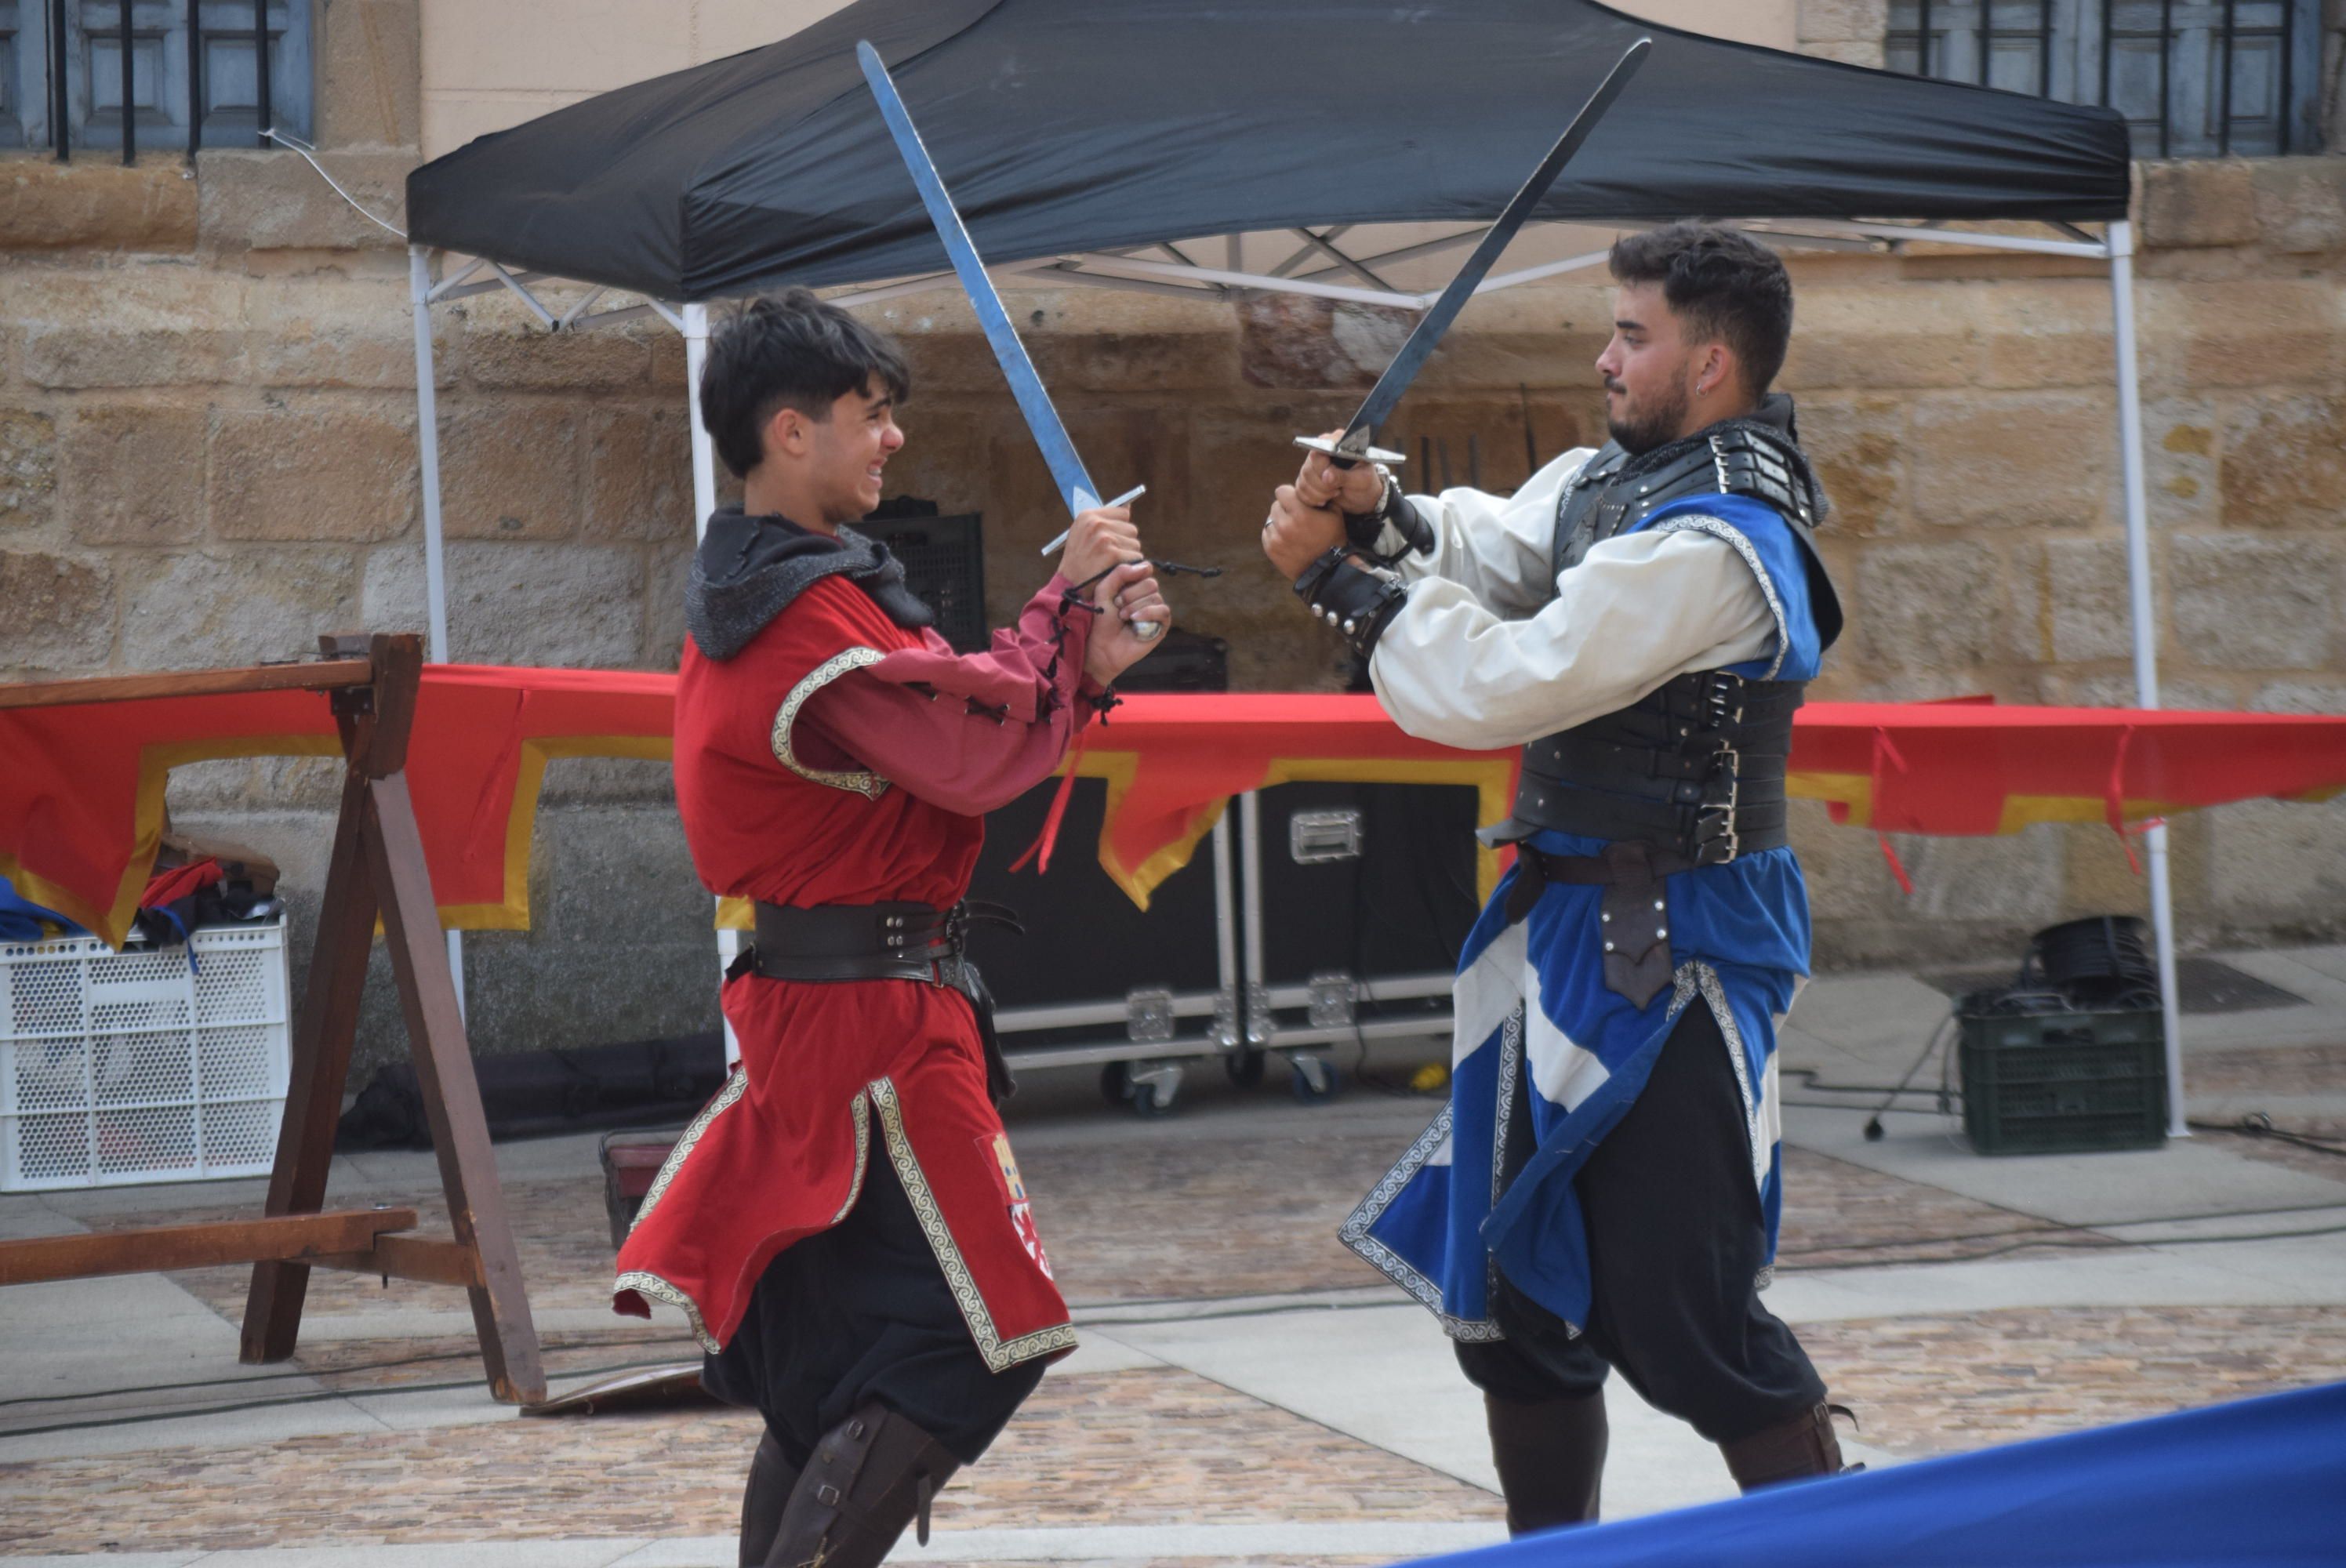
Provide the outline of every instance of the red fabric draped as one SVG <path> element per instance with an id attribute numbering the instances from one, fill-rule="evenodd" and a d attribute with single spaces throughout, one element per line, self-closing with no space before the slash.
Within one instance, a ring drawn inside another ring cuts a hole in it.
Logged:
<path id="1" fill-rule="evenodd" d="M 1791 764 L 1790 793 L 1830 802 L 1835 820 L 1885 832 L 1964 835 L 2010 833 L 2038 820 L 2125 824 L 2246 798 L 2322 799 L 2346 786 L 2346 718 L 1931 704 L 1812 704 L 1798 716 Z M 164 780 L 170 768 L 212 758 L 339 753 L 325 697 L 279 692 L 0 711 L 0 870 L 23 893 L 117 941 L 127 928 L 161 832 Z M 408 768 L 442 918 L 454 927 L 520 929 L 527 925 L 527 853 L 543 768 L 556 757 L 668 758 L 675 677 L 658 674 L 440 666 L 426 668 Z M 1402 735 L 1366 695 L 1135 695 L 1086 735 L 1079 771 L 1108 780 L 1111 805 L 1099 848 L 1101 863 L 1137 901 L 1183 862 L 1232 793 L 1308 778 L 1445 781 L 1481 788 L 1486 820 L 1504 810 L 1512 754 L 1458 752 Z"/>

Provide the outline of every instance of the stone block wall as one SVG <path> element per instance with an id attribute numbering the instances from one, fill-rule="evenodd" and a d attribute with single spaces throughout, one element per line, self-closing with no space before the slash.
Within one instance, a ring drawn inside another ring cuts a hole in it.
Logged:
<path id="1" fill-rule="evenodd" d="M 289 155 L 223 151 L 140 165 L 0 160 L 0 677 L 230 664 L 304 651 L 321 629 L 420 627 L 424 613 L 405 253 Z M 2011 702 L 2131 702 L 2107 283 L 2096 267 L 1943 249 L 1904 257 L 1798 257 L 1799 331 L 1784 376 L 1840 508 L 1825 537 L 1851 618 L 1821 697 L 1914 698 L 1989 691 Z M 2346 158 L 2144 167 L 2140 309 L 2162 671 L 2170 705 L 2346 712 Z M 487 294 L 434 312 L 454 653 L 460 660 L 673 668 L 692 530 L 680 341 L 659 325 L 548 337 L 510 300 Z M 1183 625 L 1229 639 L 1239 687 L 1332 687 L 1340 655 L 1260 564 L 1254 538 L 1268 491 L 1296 466 L 1290 434 L 1340 423 L 1407 329 L 1392 312 L 1281 298 L 1224 305 L 1066 290 L 1014 296 L 1038 361 L 1101 484 L 1150 485 L 1139 519 L 1160 555 L 1227 571 L 1178 589 Z M 533 872 L 536 932 L 476 934 L 466 946 L 474 1034 L 484 1051 L 634 1038 L 714 1024 L 707 904 L 684 857 L 660 768 L 574 762 L 550 772 Z M 2106 830 L 2043 828 L 2005 840 L 1897 840 L 1916 892 L 1901 895 L 1874 840 L 1800 811 L 1824 962 L 1995 961 L 2029 929 L 2069 913 L 2141 908 L 2143 886 Z M 1413 456 L 1413 482 L 1511 486 L 1549 454 L 1603 435 L 1590 364 L 1606 332 L 1608 291 L 1586 283 L 1492 295 L 1470 310 L 1389 432 Z M 945 291 L 869 308 L 907 343 L 917 382 L 888 489 L 984 514 L 989 610 L 1005 617 L 1040 581 L 1035 547 L 1060 525 L 1051 489 L 963 302 Z M 2270 804 L 2184 818 L 2174 835 L 2185 938 L 2196 943 L 2346 932 L 2346 807 Z M 413 161 L 413 101 L 387 87 L 414 40 L 398 0 L 347 0 L 332 8 L 324 57 L 360 87 L 323 99 L 330 169 L 394 225 L 401 177 Z M 232 832 L 285 860 L 304 944 L 333 799 L 331 769 L 263 760 L 183 769 L 169 797 L 180 825 Z M 367 1003 L 369 1061 L 400 1049 L 380 983 Z M 1818 25 L 1863 28 L 1833 5 L 1803 5 Z"/>

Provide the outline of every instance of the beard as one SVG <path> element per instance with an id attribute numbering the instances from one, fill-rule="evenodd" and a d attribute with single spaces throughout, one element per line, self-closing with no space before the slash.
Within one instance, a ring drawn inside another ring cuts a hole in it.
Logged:
<path id="1" fill-rule="evenodd" d="M 1690 402 L 1684 385 L 1673 385 L 1656 400 L 1640 408 L 1627 409 L 1620 418 L 1608 417 L 1608 434 L 1629 456 L 1640 455 L 1676 438 L 1686 419 Z"/>

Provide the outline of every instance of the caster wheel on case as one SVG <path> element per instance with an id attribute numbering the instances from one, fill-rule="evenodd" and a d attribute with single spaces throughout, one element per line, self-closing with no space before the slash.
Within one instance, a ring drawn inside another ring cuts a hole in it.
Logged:
<path id="1" fill-rule="evenodd" d="M 1335 1096 L 1340 1084 L 1340 1074 L 1333 1065 L 1321 1058 L 1298 1055 L 1290 1060 L 1291 1072 L 1290 1093 L 1297 1101 L 1307 1104 L 1325 1102 Z"/>

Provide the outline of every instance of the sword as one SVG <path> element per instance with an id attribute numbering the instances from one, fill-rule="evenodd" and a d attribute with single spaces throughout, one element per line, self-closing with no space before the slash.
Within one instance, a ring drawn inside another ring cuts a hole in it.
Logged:
<path id="1" fill-rule="evenodd" d="M 1349 469 L 1363 460 L 1400 464 L 1404 455 L 1371 445 L 1376 431 L 1391 414 L 1467 300 L 1472 297 L 1501 253 L 1645 60 L 1652 46 L 1650 38 L 1640 38 L 1629 46 L 1482 238 L 1464 265 L 1410 333 L 1339 439 L 1298 435 L 1295 444 L 1328 454 L 1336 466 Z"/>
<path id="2" fill-rule="evenodd" d="M 1007 311 L 881 57 L 868 41 L 859 41 L 856 55 L 890 132 L 977 316 L 984 334 L 1071 517 L 1099 505 L 1098 494 L 1008 316 Z M 1159 622 L 1132 622 L 1132 631 L 1143 640 L 1152 640 L 1163 631 Z"/>

